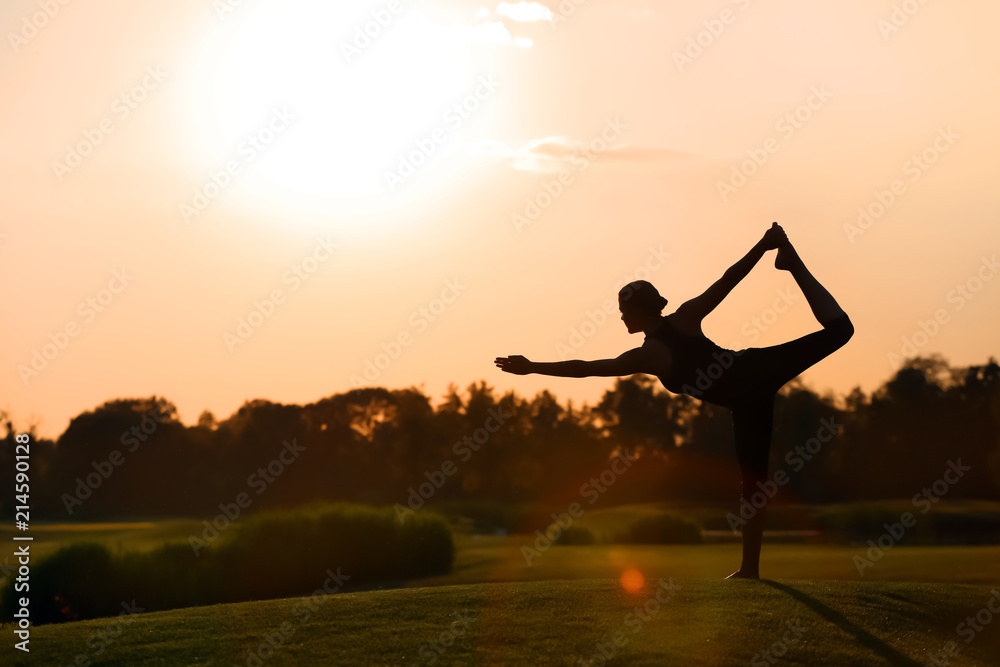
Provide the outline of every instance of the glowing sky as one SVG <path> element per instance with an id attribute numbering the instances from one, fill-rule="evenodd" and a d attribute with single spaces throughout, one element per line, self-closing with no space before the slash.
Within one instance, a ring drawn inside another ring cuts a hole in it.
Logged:
<path id="1" fill-rule="evenodd" d="M 463 387 L 479 379 L 526 396 L 548 387 L 562 400 L 595 401 L 614 380 L 504 376 L 491 363 L 496 355 L 523 354 L 534 360 L 611 357 L 642 342 L 602 308 L 626 279 L 648 277 L 675 306 L 700 293 L 778 220 L 806 262 L 851 315 L 858 332 L 848 346 L 802 376 L 817 391 L 871 390 L 892 373 L 897 354 L 938 352 L 955 364 L 978 363 L 997 353 L 1000 234 L 996 160 L 1000 147 L 1000 57 L 994 37 L 1000 6 L 990 1 L 898 3 L 883 0 L 659 2 L 648 0 L 498 3 L 421 0 L 337 3 L 316 0 L 12 2 L 1 5 L 0 144 L 4 150 L 0 255 L 5 321 L 0 403 L 22 428 L 36 422 L 42 435 L 58 436 L 72 416 L 115 397 L 161 395 L 174 401 L 189 424 L 206 408 L 222 418 L 251 398 L 305 403 L 364 384 L 421 388 L 437 400 L 451 381 Z M 770 255 L 705 323 L 706 333 L 728 348 L 775 344 L 817 328 L 790 275 L 773 270 Z"/>

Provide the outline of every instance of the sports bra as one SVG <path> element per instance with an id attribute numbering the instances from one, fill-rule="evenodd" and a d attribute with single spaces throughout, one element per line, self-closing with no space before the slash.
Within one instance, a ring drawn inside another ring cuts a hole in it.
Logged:
<path id="1" fill-rule="evenodd" d="M 733 352 L 719 346 L 702 334 L 689 334 L 679 331 L 667 316 L 658 328 L 649 333 L 646 337 L 663 341 L 671 351 L 672 362 L 667 373 L 658 377 L 666 388 L 673 393 L 690 395 L 708 402 L 728 407 L 731 401 L 733 378 L 730 372 L 737 359 Z"/>

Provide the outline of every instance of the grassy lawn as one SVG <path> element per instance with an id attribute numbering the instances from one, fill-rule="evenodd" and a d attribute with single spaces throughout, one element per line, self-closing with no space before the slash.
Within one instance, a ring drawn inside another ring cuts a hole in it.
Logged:
<path id="1" fill-rule="evenodd" d="M 629 594 L 615 580 L 591 579 L 478 584 L 357 592 L 312 599 L 313 612 L 299 599 L 260 601 L 136 615 L 123 627 L 104 619 L 35 628 L 31 655 L 17 654 L 5 640 L 3 665 L 71 665 L 80 654 L 95 664 L 116 665 L 393 665 L 430 664 L 447 665 L 553 664 L 566 665 L 590 664 L 602 648 L 615 665 L 729 665 L 768 664 L 764 651 L 788 665 L 920 665 L 952 641 L 960 651 L 953 665 L 995 665 L 1000 663 L 1000 628 L 988 624 L 968 642 L 955 631 L 962 619 L 984 608 L 992 594 L 990 586 L 888 582 L 845 582 L 792 580 L 751 582 L 674 578 L 675 589 L 656 600 L 657 580 L 647 580 L 645 588 Z M 272 651 L 265 640 L 269 634 L 278 648 Z"/>
<path id="2" fill-rule="evenodd" d="M 605 653 L 611 665 L 773 665 L 924 665 L 951 642 L 960 652 L 947 662 L 951 665 L 1000 665 L 1000 617 L 986 607 L 1000 583 L 1000 546 L 894 546 L 860 576 L 852 557 L 866 555 L 867 546 L 764 543 L 761 582 L 722 581 L 740 562 L 739 542 L 665 546 L 592 545 L 543 548 L 527 563 L 521 549 L 536 546 L 534 535 L 488 536 L 456 533 L 456 565 L 448 575 L 405 582 L 388 589 L 354 590 L 332 596 L 268 600 L 166 611 L 32 628 L 31 654 L 16 652 L 11 627 L 4 628 L 0 665 L 314 665 L 369 664 L 401 665 L 600 664 Z M 35 558 L 81 538 L 103 542 L 115 550 L 148 550 L 168 541 L 184 541 L 201 526 L 195 519 L 128 524 L 56 525 L 35 527 Z M 653 504 L 589 512 L 590 527 L 600 532 L 662 508 Z M 644 585 L 631 593 L 625 590 L 621 577 L 629 569 L 642 573 Z M 977 613 L 991 620 L 974 633 L 960 623 Z M 656 601 L 659 581 L 678 584 L 667 602 Z M 995 512 L 997 504 L 965 510 Z M 0 538 L 10 544 L 7 527 Z M 317 588 L 325 574 L 316 572 Z"/>
<path id="3" fill-rule="evenodd" d="M 740 544 L 724 544 L 652 546 L 632 545 L 556 546 L 543 553 L 528 565 L 520 550 L 524 544 L 534 546 L 530 536 L 488 537 L 464 536 L 456 539 L 457 555 L 452 573 L 418 581 L 414 585 L 438 585 L 486 582 L 618 577 L 625 570 L 634 568 L 653 576 L 665 576 L 721 579 L 737 569 L 740 562 Z M 860 575 L 852 560 L 855 555 L 865 556 L 867 547 L 765 543 L 762 553 L 761 576 L 774 579 L 829 579 L 853 581 L 900 581 L 979 584 L 1000 584 L 1000 546 L 894 547 Z"/>

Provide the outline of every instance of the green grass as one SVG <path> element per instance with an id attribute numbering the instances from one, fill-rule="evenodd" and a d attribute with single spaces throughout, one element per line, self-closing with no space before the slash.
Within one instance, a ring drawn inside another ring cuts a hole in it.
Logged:
<path id="1" fill-rule="evenodd" d="M 722 544 L 647 546 L 630 545 L 554 546 L 527 564 L 521 550 L 522 545 L 533 545 L 533 536 L 459 536 L 456 540 L 456 561 L 450 574 L 420 580 L 416 585 L 441 585 L 485 582 L 618 577 L 624 570 L 632 568 L 665 576 L 717 579 L 724 577 L 739 567 L 740 543 Z M 860 576 L 853 560 L 854 555 L 865 555 L 867 547 L 796 544 L 768 544 L 764 542 L 761 570 L 762 576 L 783 579 L 822 579 L 871 581 L 897 581 L 984 584 L 999 583 L 1000 545 L 978 546 L 910 547 L 894 546 Z"/>
<path id="2" fill-rule="evenodd" d="M 626 593 L 615 580 L 599 579 L 477 584 L 346 593 L 319 599 L 318 609 L 307 617 L 293 610 L 301 598 L 213 606 L 136 615 L 110 646 L 95 638 L 110 625 L 107 619 L 34 628 L 30 656 L 12 650 L 9 634 L 1 653 L 4 665 L 69 665 L 79 653 L 103 665 L 246 665 L 249 651 L 265 646 L 265 637 L 286 623 L 286 639 L 263 665 L 390 665 L 429 664 L 430 644 L 454 628 L 453 641 L 435 663 L 439 665 L 575 665 L 596 655 L 598 643 L 610 649 L 618 632 L 621 641 L 611 665 L 745 665 L 786 636 L 788 622 L 803 628 L 801 639 L 788 645 L 781 665 L 913 665 L 928 662 L 927 653 L 940 651 L 950 640 L 959 644 L 962 653 L 954 664 L 995 665 L 1000 661 L 1000 616 L 967 644 L 956 632 L 957 623 L 986 606 L 993 587 L 951 584 L 809 581 L 754 582 L 677 578 L 675 596 L 641 620 L 634 609 L 653 598 L 655 578 L 636 594 Z M 459 634 L 456 613 L 468 619 L 468 630 Z"/>
<path id="3" fill-rule="evenodd" d="M 247 665 L 248 654 L 285 623 L 291 632 L 284 644 L 261 665 L 429 664 L 429 645 L 451 629 L 457 612 L 475 619 L 434 665 L 550 664 L 575 665 L 594 656 L 599 643 L 610 649 L 617 631 L 627 640 L 608 665 L 744 665 L 783 637 L 790 620 L 808 629 L 778 662 L 783 665 L 924 665 L 951 640 L 962 650 L 950 665 L 1000 665 L 1000 615 L 967 645 L 956 626 L 985 607 L 993 590 L 999 589 L 1000 546 L 905 546 L 905 539 L 860 577 L 851 559 L 868 547 L 765 543 L 761 573 L 772 582 L 722 581 L 740 563 L 739 543 L 665 546 L 553 546 L 527 565 L 520 550 L 534 535 L 484 536 L 458 533 L 454 568 L 449 574 L 407 582 L 392 590 L 355 591 L 316 599 L 319 609 L 304 619 L 304 598 L 260 601 L 141 614 L 132 618 L 109 645 L 107 633 L 119 628 L 115 618 L 33 627 L 31 655 L 15 651 L 10 626 L 3 630 L 0 665 L 70 665 L 81 655 L 93 665 Z M 174 521 L 133 528 L 106 525 L 96 530 L 36 532 L 35 557 L 87 535 L 117 550 L 149 550 L 169 540 L 184 541 L 198 522 Z M 662 578 L 682 585 L 673 600 L 634 632 L 625 615 L 649 599 L 656 581 Z M 651 504 L 587 511 L 588 524 L 598 531 L 673 507 Z M 622 572 L 633 567 L 646 575 L 647 590 L 629 595 L 618 582 Z M 996 503 L 974 507 L 978 511 L 994 511 Z M 316 572 L 316 586 L 322 585 L 323 573 Z"/>
<path id="4" fill-rule="evenodd" d="M 778 504 L 768 509 L 766 528 L 777 530 L 814 530 L 829 526 L 838 527 L 838 533 L 828 531 L 824 538 L 830 542 L 846 541 L 846 535 L 852 532 L 867 534 L 870 529 L 878 529 L 872 538 L 880 534 L 883 521 L 896 521 L 905 511 L 914 514 L 918 520 L 915 529 L 911 531 L 911 540 L 919 534 L 925 540 L 934 542 L 932 531 L 935 525 L 950 526 L 974 523 L 981 528 L 985 524 L 994 526 L 993 535 L 1000 535 L 1000 502 L 972 500 L 943 500 L 933 505 L 931 512 L 923 513 L 909 499 L 820 505 Z M 732 534 L 726 518 L 729 513 L 737 513 L 737 508 L 731 505 L 717 506 L 663 502 L 648 502 L 588 510 L 576 523 L 591 530 L 600 541 L 613 541 L 613 536 L 636 521 L 664 513 L 672 514 L 697 521 L 704 529 Z M 877 521 L 865 521 L 869 516 L 877 517 Z"/>

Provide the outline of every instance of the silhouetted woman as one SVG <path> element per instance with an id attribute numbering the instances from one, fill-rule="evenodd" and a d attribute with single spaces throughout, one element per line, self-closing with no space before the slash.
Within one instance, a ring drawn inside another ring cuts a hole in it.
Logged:
<path id="1" fill-rule="evenodd" d="M 647 336 L 642 346 L 628 351 L 616 358 L 592 361 L 532 362 L 520 355 L 496 358 L 496 365 L 504 371 L 517 374 L 535 373 L 564 377 L 623 376 L 639 373 L 656 375 L 670 392 L 690 395 L 732 411 L 736 451 L 742 479 L 742 496 L 747 502 L 767 476 L 775 396 L 782 386 L 845 344 L 854 333 L 852 322 L 828 291 L 811 275 L 778 224 L 774 223 L 760 241 L 701 295 L 686 302 L 669 315 L 660 314 L 667 302 L 648 281 L 638 281 L 628 284 L 618 293 L 621 318 L 630 333 L 642 332 Z M 770 249 L 778 249 L 774 267 L 790 271 L 823 329 L 792 341 L 775 346 L 734 351 L 721 348 L 703 334 L 701 323 Z M 743 526 L 742 565 L 732 578 L 759 578 L 759 563 L 764 514 L 763 508 Z"/>

